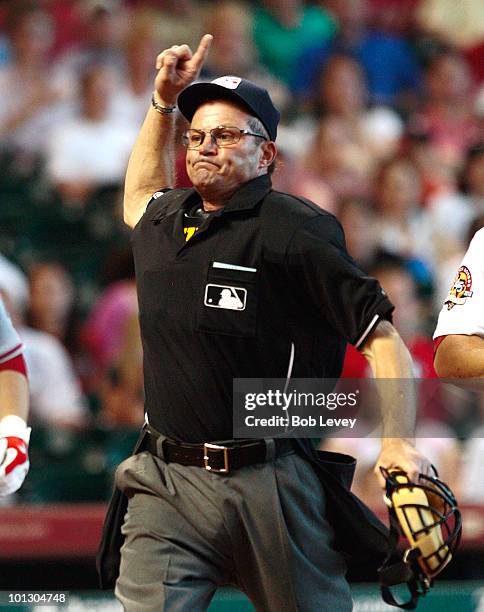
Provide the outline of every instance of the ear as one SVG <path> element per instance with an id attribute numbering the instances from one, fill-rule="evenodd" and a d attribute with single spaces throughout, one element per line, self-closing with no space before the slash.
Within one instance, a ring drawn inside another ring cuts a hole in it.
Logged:
<path id="1" fill-rule="evenodd" d="M 259 169 L 267 169 L 273 162 L 277 155 L 277 148 L 275 143 L 271 141 L 266 142 L 262 143 L 261 148 L 261 156 L 259 162 Z"/>

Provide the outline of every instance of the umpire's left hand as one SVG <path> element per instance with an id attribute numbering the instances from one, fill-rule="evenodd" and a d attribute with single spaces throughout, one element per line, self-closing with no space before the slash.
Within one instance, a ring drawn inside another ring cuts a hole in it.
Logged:
<path id="1" fill-rule="evenodd" d="M 433 475 L 434 473 L 431 463 L 415 446 L 412 442 L 404 438 L 384 438 L 382 441 L 382 447 L 374 469 L 375 474 L 377 477 L 380 485 L 384 490 L 386 485 L 385 480 L 380 471 L 380 466 L 388 470 L 399 469 L 406 473 L 410 481 L 417 482 L 420 474 L 429 475 Z"/>

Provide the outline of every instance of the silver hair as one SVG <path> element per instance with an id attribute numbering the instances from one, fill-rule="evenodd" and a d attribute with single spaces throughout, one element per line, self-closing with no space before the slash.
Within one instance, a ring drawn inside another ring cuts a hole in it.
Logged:
<path id="1" fill-rule="evenodd" d="M 266 129 L 262 123 L 257 117 L 252 116 L 247 119 L 247 125 L 250 130 L 255 133 L 264 136 L 269 141 L 271 140 L 268 133 Z M 273 173 L 276 167 L 276 161 L 275 158 L 268 168 L 266 172 L 270 175 Z"/>

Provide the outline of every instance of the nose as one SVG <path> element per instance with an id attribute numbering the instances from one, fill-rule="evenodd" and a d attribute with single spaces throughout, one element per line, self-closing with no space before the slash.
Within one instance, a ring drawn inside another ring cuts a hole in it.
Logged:
<path id="1" fill-rule="evenodd" d="M 217 148 L 214 136 L 210 132 L 206 132 L 204 139 L 198 150 L 200 153 L 204 153 L 213 154 L 217 152 Z"/>

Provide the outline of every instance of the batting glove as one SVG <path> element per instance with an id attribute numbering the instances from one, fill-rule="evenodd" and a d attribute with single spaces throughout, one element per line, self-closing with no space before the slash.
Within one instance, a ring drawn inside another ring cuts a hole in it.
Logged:
<path id="1" fill-rule="evenodd" d="M 31 429 L 26 424 L 22 418 L 15 415 L 9 415 L 0 420 L 0 496 L 5 496 L 15 492 L 21 487 L 29 468 L 28 447 Z"/>

